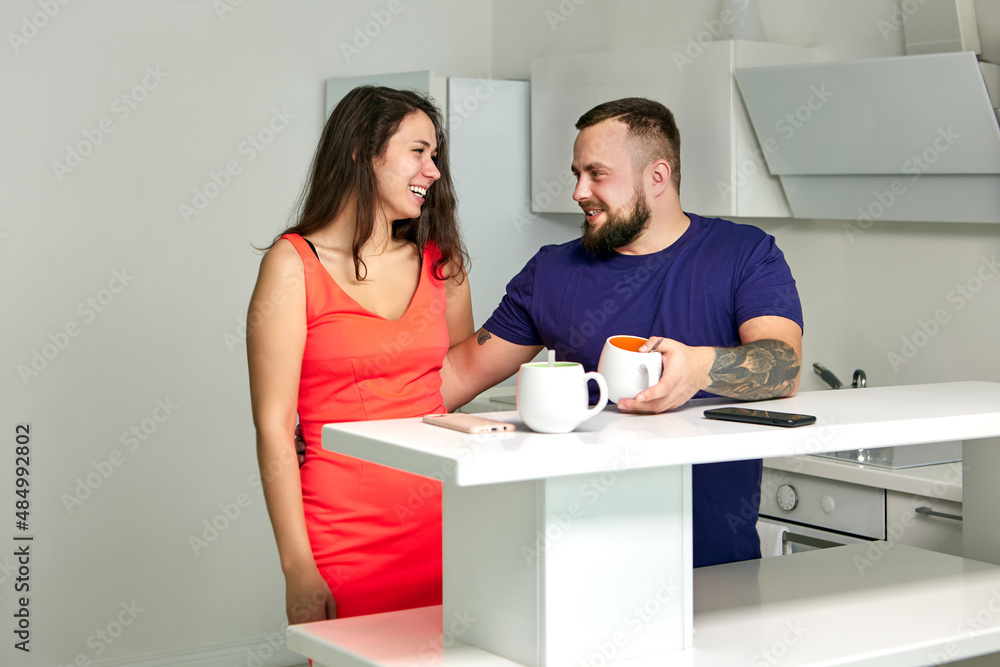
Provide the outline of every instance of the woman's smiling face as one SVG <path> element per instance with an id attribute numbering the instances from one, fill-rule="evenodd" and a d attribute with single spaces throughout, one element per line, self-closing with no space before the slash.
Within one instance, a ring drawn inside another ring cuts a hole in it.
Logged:
<path id="1" fill-rule="evenodd" d="M 404 117 L 397 131 L 389 140 L 383 155 L 375 160 L 374 166 L 379 190 L 379 202 L 382 212 L 388 221 L 418 218 L 428 190 L 441 175 L 434 162 L 437 149 L 435 129 L 432 120 L 422 111 L 416 111 Z"/>

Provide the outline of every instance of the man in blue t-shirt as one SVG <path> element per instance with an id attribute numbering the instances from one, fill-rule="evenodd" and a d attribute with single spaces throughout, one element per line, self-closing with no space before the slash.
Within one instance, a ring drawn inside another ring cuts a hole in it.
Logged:
<path id="1" fill-rule="evenodd" d="M 774 238 L 755 227 L 685 213 L 680 204 L 680 137 L 670 110 L 657 102 L 634 97 L 599 105 L 579 118 L 572 166 L 578 180 L 574 195 L 585 215 L 582 238 L 560 245 L 544 246 L 509 283 L 505 297 L 479 333 L 450 350 L 442 371 L 445 405 L 454 408 L 508 377 L 545 347 L 555 350 L 559 359 L 579 362 L 589 371 L 595 370 L 606 338 L 623 333 L 650 338 L 642 351 L 655 350 L 662 354 L 663 372 L 659 383 L 634 398 L 618 401 L 618 409 L 632 413 L 657 413 L 679 407 L 691 398 L 714 395 L 749 400 L 789 396 L 797 390 L 801 360 L 802 313 L 794 281 Z M 694 556 L 695 567 L 760 557 L 756 527 L 762 461 L 754 460 L 693 466 Z"/>

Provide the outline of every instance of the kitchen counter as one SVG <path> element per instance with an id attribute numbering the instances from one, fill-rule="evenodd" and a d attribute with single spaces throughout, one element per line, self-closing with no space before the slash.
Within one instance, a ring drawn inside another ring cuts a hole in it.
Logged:
<path id="1" fill-rule="evenodd" d="M 883 489 L 962 503 L 962 462 L 924 466 L 895 470 L 873 466 L 860 465 L 811 456 L 764 458 L 764 467 Z"/>
<path id="2" fill-rule="evenodd" d="M 410 652 L 398 660 L 471 663 L 498 656 L 521 665 L 556 667 L 640 659 L 688 665 L 735 664 L 709 660 L 716 651 L 766 660 L 798 643 L 804 660 L 788 664 L 830 664 L 825 647 L 835 646 L 839 665 L 937 665 L 935 650 L 955 659 L 1000 650 L 1000 614 L 993 613 L 995 592 L 1000 589 L 1000 567 L 880 542 L 788 557 L 805 565 L 787 577 L 774 565 L 738 563 L 699 570 L 696 585 L 691 562 L 690 465 L 717 461 L 790 456 L 850 449 L 964 440 L 967 452 L 1000 449 L 1000 383 L 965 382 L 871 389 L 861 392 L 805 392 L 791 398 L 759 402 L 755 407 L 817 415 L 816 425 L 790 429 L 705 420 L 703 408 L 736 402 L 695 400 L 676 412 L 652 416 L 623 415 L 611 408 L 567 435 L 544 435 L 528 432 L 512 411 L 491 415 L 517 424 L 517 432 L 476 436 L 450 432 L 409 419 L 324 426 L 324 447 L 444 481 L 444 608 L 426 612 L 443 623 L 423 623 Z M 403 612 L 289 628 L 289 646 L 326 663 L 367 664 L 341 638 L 359 633 L 392 636 L 412 614 Z M 872 642 L 868 632 L 843 632 L 871 604 L 871 616 L 920 632 L 891 633 L 885 641 Z M 810 627 L 804 635 L 786 636 L 797 609 L 817 611 L 808 619 L 826 618 L 821 610 L 837 608 L 831 625 Z M 958 586 L 957 603 L 930 611 L 918 601 Z M 990 615 L 971 630 L 962 626 L 966 614 L 986 608 Z M 802 571 L 824 572 L 820 588 L 802 587 Z M 721 631 L 715 643 L 712 628 L 734 623 L 743 631 Z M 845 605 L 847 591 L 854 591 L 855 603 Z M 983 485 L 966 482 L 966 494 Z M 638 623 L 635 609 L 649 616 Z M 740 591 L 738 606 L 730 591 Z M 719 595 L 710 593 L 717 578 Z"/>

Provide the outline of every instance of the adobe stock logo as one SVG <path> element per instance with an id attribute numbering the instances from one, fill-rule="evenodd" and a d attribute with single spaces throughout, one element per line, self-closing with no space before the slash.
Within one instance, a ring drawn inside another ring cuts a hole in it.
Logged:
<path id="1" fill-rule="evenodd" d="M 78 653 L 68 667 L 93 664 L 91 659 L 100 657 L 122 636 L 126 629 L 135 623 L 145 608 L 138 606 L 134 598 L 130 603 L 124 601 L 120 603 L 121 610 L 115 616 L 113 611 L 112 619 L 102 627 L 95 630 L 86 640 L 86 645 L 91 650 L 91 657 L 86 653 Z M 60 663 L 57 667 L 64 667 Z"/>
<path id="2" fill-rule="evenodd" d="M 244 0 L 213 0 L 212 5 L 220 22 L 224 21 L 226 14 L 234 12 L 236 7 L 240 6 Z"/>
<path id="3" fill-rule="evenodd" d="M 114 132 L 116 128 L 114 121 L 107 116 L 98 121 L 96 127 L 82 130 L 82 139 L 73 144 L 66 144 L 64 162 L 53 161 L 51 165 L 58 182 L 62 182 L 64 178 L 82 164 L 85 158 L 92 154 L 103 142 L 106 136 Z M 126 120 L 139 105 L 146 100 L 150 92 L 157 89 L 170 74 L 161 70 L 159 65 L 154 66 L 150 65 L 145 68 L 145 74 L 139 83 L 114 99 L 110 105 L 110 111 L 115 114 L 120 122 Z"/>
<path id="4" fill-rule="evenodd" d="M 740 17 L 740 13 L 748 8 L 750 0 L 736 0 L 737 7 L 736 11 L 728 7 L 722 10 L 718 19 L 707 20 L 702 22 L 704 28 L 695 35 L 689 36 L 683 51 L 675 50 L 672 55 L 674 63 L 679 73 L 683 73 L 683 69 L 701 56 L 709 45 L 719 39 L 723 34 L 728 26 L 735 23 Z"/>
<path id="5" fill-rule="evenodd" d="M 242 162 L 234 157 L 217 170 L 209 170 L 207 179 L 199 186 L 193 188 L 191 202 L 181 202 L 178 206 L 178 211 L 182 220 L 188 224 L 209 207 L 211 203 L 223 193 L 231 184 L 236 176 L 243 173 L 243 166 L 252 162 L 269 147 L 276 137 L 287 129 L 296 115 L 289 112 L 287 107 L 283 106 L 281 110 L 274 107 L 270 118 L 267 123 L 252 134 L 248 134 L 235 150 L 236 154 L 242 157 Z"/>
<path id="6" fill-rule="evenodd" d="M 824 107 L 828 100 L 834 97 L 834 92 L 827 89 L 825 82 L 818 85 L 811 85 L 805 93 L 802 103 L 784 114 L 774 124 L 775 131 L 781 135 L 782 141 L 788 141 Z M 748 156 L 733 167 L 733 173 L 729 183 L 718 181 L 716 187 L 723 200 L 728 202 L 732 194 L 737 188 L 742 186 L 759 172 L 766 175 L 768 171 L 766 156 L 777 155 L 783 144 L 775 137 L 767 136 L 760 143 L 761 152 L 751 149 Z"/>
<path id="7" fill-rule="evenodd" d="M 1000 271 L 1000 264 L 995 253 L 990 257 L 982 256 L 978 265 L 972 274 L 965 280 L 956 284 L 945 296 L 947 303 L 954 304 L 950 312 L 945 308 L 937 308 L 926 320 L 918 318 L 916 328 L 907 336 L 900 337 L 901 344 L 897 354 L 894 350 L 887 353 L 887 360 L 894 372 L 898 372 L 901 366 L 909 363 L 924 348 L 929 345 L 945 326 L 952 321 L 954 315 L 967 306 L 976 296 Z"/>
<path id="8" fill-rule="evenodd" d="M 23 384 L 27 387 L 32 380 L 40 375 L 62 352 L 68 348 L 72 340 L 81 334 L 84 325 L 92 323 L 131 283 L 136 278 L 124 267 L 120 270 L 113 271 L 105 287 L 86 298 L 77 305 L 76 312 L 80 319 L 71 318 L 54 332 L 49 331 L 45 342 L 30 351 L 30 359 L 25 363 L 19 364 L 16 369 Z"/>
<path id="9" fill-rule="evenodd" d="M 832 91 L 827 90 L 825 83 L 821 83 L 818 87 L 814 85 L 810 87 L 809 94 L 803 104 L 787 114 L 775 123 L 775 130 L 781 134 L 783 139 L 788 140 L 794 135 L 796 130 L 802 128 L 812 117 L 814 112 L 819 111 L 834 94 Z"/>
<path id="10" fill-rule="evenodd" d="M 63 493 L 60 498 L 70 516 L 109 481 L 116 471 L 127 459 L 129 453 L 134 453 L 156 433 L 160 426 L 168 420 L 180 406 L 168 397 L 155 399 L 155 406 L 148 416 L 121 433 L 119 441 L 126 450 L 114 449 L 106 457 L 92 463 L 86 473 L 75 478 L 76 485 L 70 493 Z"/>
<path id="11" fill-rule="evenodd" d="M 849 222 L 844 223 L 843 228 L 848 239 L 852 244 L 890 210 L 895 204 L 903 199 L 909 190 L 903 179 L 892 179 L 886 190 L 874 190 L 867 206 L 858 206 L 857 226 Z M 925 148 L 919 153 L 914 153 L 899 167 L 901 173 L 910 175 L 909 182 L 914 182 L 920 179 L 923 174 L 931 170 L 932 166 L 962 137 L 949 126 L 937 128 L 936 132 Z"/>
<path id="12" fill-rule="evenodd" d="M 492 81 L 481 78 L 479 83 L 472 93 L 460 100 L 451 100 L 450 106 L 449 129 L 453 132 L 459 128 L 463 120 L 468 118 L 480 108 L 480 103 L 485 103 L 502 83 L 498 81 Z"/>
<path id="13" fill-rule="evenodd" d="M 392 22 L 395 16 L 399 14 L 405 9 L 400 0 L 390 0 L 384 9 L 370 11 L 373 20 L 367 21 L 363 26 L 355 26 L 354 31 L 353 45 L 343 41 L 339 42 L 339 47 L 347 63 L 357 56 L 373 42 Z"/>
<path id="14" fill-rule="evenodd" d="M 17 33 L 11 31 L 7 33 L 8 40 L 15 54 L 27 45 L 29 41 L 38 35 L 40 30 L 46 27 L 55 16 L 60 13 L 63 5 L 67 5 L 72 0 L 38 0 L 37 4 L 41 10 L 30 15 L 22 17 L 20 29 Z"/>
<path id="15" fill-rule="evenodd" d="M 565 22 L 575 12 L 577 7 L 583 4 L 587 0 L 561 0 L 558 5 L 558 13 L 549 9 L 545 13 L 546 19 L 552 32 L 556 31 L 559 23 Z"/>

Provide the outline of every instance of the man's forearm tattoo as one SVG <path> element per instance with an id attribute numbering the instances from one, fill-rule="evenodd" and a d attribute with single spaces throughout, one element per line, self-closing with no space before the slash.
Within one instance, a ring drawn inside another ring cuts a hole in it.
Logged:
<path id="1" fill-rule="evenodd" d="M 485 329 L 480 329 L 480 330 L 477 336 L 477 341 L 479 345 L 483 345 L 485 342 L 491 338 L 491 334 Z"/>
<path id="2" fill-rule="evenodd" d="M 757 341 L 733 348 L 715 348 L 716 358 L 709 375 L 712 383 L 705 390 L 719 395 L 747 400 L 756 400 L 790 395 L 795 389 L 800 363 L 792 347 L 784 341 L 767 339 Z"/>

